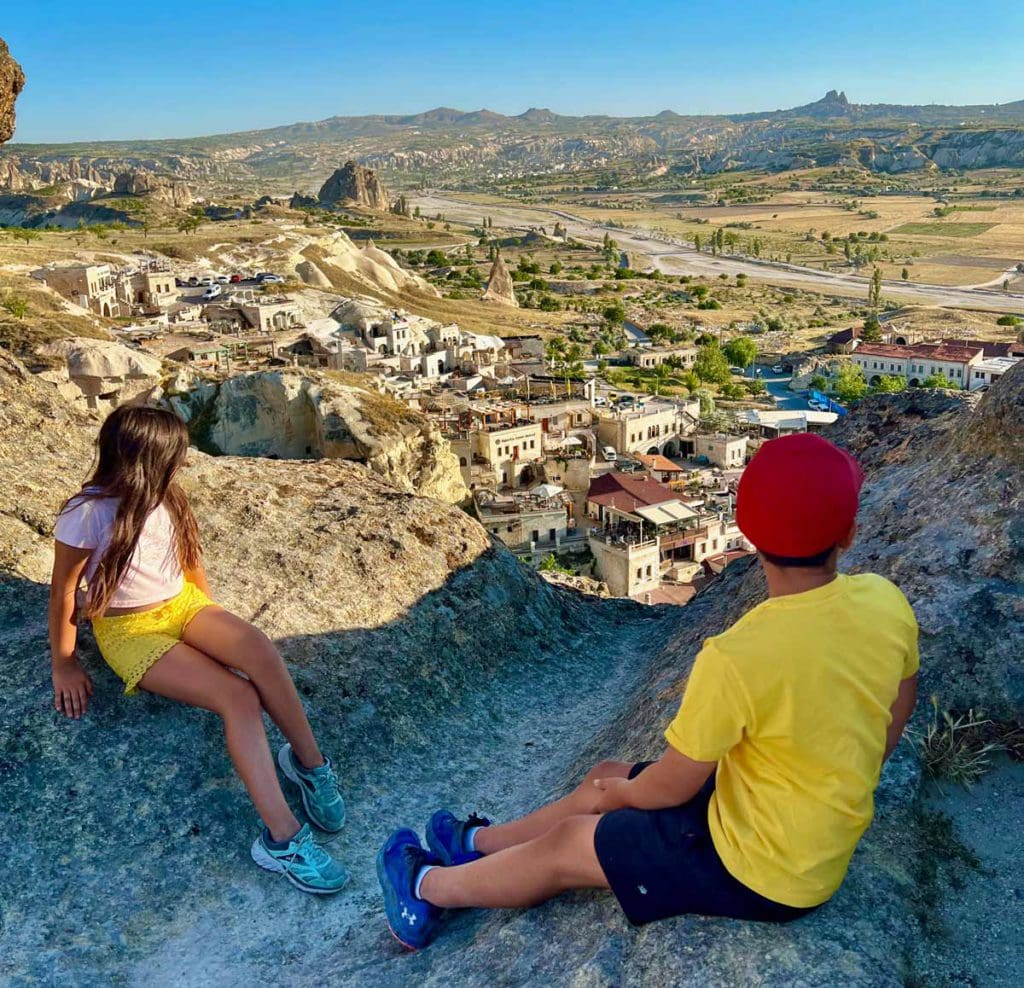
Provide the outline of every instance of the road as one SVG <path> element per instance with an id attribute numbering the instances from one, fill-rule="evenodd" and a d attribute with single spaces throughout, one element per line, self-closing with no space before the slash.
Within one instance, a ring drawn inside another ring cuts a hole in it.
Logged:
<path id="1" fill-rule="evenodd" d="M 724 256 L 713 257 L 677 240 L 637 229 L 612 229 L 562 210 L 536 206 L 522 207 L 514 205 L 487 206 L 452 196 L 429 193 L 409 199 L 426 214 L 443 213 L 448 219 L 477 224 L 485 213 L 502 227 L 526 230 L 541 225 L 551 227 L 557 219 L 565 226 L 569 236 L 585 242 L 600 242 L 609 231 L 623 251 L 647 254 L 656 268 L 668 274 L 691 274 L 711 279 L 723 274 L 733 277 L 741 273 L 758 280 L 862 300 L 867 299 L 869 279 L 857 275 L 822 271 L 793 265 L 756 259 Z M 988 287 L 952 286 L 884 281 L 883 288 L 884 297 L 908 303 L 931 305 L 953 308 L 1018 313 L 1024 312 L 1024 294 Z"/>

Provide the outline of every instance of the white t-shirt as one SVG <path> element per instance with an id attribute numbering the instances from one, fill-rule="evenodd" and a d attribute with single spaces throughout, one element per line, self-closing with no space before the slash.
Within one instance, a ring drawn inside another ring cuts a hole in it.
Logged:
<path id="1" fill-rule="evenodd" d="M 128 608 L 149 605 L 174 597 L 184 588 L 184 578 L 176 550 L 173 522 L 165 506 L 161 503 L 146 519 L 130 564 L 108 605 L 112 608 Z M 111 497 L 88 498 L 75 497 L 59 516 L 54 527 L 54 536 L 58 541 L 73 547 L 92 550 L 85 572 L 86 582 L 90 584 L 109 543 L 119 500 Z"/>

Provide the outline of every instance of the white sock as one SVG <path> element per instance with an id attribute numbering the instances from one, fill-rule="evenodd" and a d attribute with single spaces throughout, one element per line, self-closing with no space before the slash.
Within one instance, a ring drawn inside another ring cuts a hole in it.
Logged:
<path id="1" fill-rule="evenodd" d="M 439 866 L 433 865 L 425 865 L 420 868 L 414 883 L 414 896 L 418 899 L 422 899 L 420 892 L 422 883 L 426 875 L 432 870 Z"/>
<path id="2" fill-rule="evenodd" d="M 477 850 L 475 844 L 475 837 L 478 831 L 483 828 L 476 826 L 467 830 L 464 837 L 465 850 L 469 852 L 474 852 Z"/>

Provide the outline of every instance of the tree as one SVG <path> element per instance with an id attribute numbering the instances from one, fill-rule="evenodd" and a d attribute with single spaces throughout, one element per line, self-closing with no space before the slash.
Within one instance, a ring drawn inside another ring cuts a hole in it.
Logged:
<path id="1" fill-rule="evenodd" d="M 746 369 L 757 359 L 757 347 L 754 341 L 744 337 L 737 337 L 727 342 L 723 348 L 723 353 L 731 364 Z"/>
<path id="2" fill-rule="evenodd" d="M 901 278 L 905 281 L 909 280 L 909 271 L 907 267 L 903 267 L 901 273 Z"/>
<path id="3" fill-rule="evenodd" d="M 881 342 L 882 336 L 880 322 L 875 314 L 871 314 L 866 318 L 862 329 L 861 338 L 862 342 L 873 343 Z"/>
<path id="4" fill-rule="evenodd" d="M 997 326 L 1005 326 L 1014 327 L 1018 325 L 1022 322 L 1021 318 L 1015 315 L 1002 315 L 996 321 Z"/>
<path id="5" fill-rule="evenodd" d="M 922 381 L 920 386 L 924 388 L 937 389 L 952 389 L 959 390 L 961 386 L 940 373 L 937 372 L 930 375 Z"/>
<path id="6" fill-rule="evenodd" d="M 745 382 L 745 386 L 750 394 L 756 396 L 766 392 L 766 386 L 760 378 L 755 378 Z"/>
<path id="7" fill-rule="evenodd" d="M 702 239 L 699 233 L 694 233 L 694 247 L 697 252 L 701 251 L 702 247 Z"/>
<path id="8" fill-rule="evenodd" d="M 847 404 L 858 401 L 867 393 L 868 387 L 861 368 L 853 364 L 846 364 L 840 368 L 836 376 L 833 390 L 840 403 Z"/>
<path id="9" fill-rule="evenodd" d="M 22 241 L 27 244 L 31 241 L 38 239 L 40 235 L 37 231 L 22 227 L 10 228 L 10 233 L 14 238 Z"/>
<path id="10" fill-rule="evenodd" d="M 621 325 L 625 320 L 626 313 L 621 301 L 615 301 L 612 305 L 605 307 L 602 312 L 602 316 L 606 321 L 615 325 Z"/>
<path id="11" fill-rule="evenodd" d="M 717 343 L 709 343 L 699 347 L 693 369 L 702 382 L 721 384 L 729 383 L 730 378 L 729 363 Z"/>
<path id="12" fill-rule="evenodd" d="M 880 268 L 875 267 L 873 271 L 869 292 L 869 302 L 875 310 L 880 306 L 882 285 L 882 273 Z"/>
<path id="13" fill-rule="evenodd" d="M 824 375 L 816 374 L 810 378 L 809 386 L 812 390 L 816 390 L 823 393 L 828 387 L 828 380 Z"/>
<path id="14" fill-rule="evenodd" d="M 14 294 L 9 294 L 3 300 L 2 305 L 4 309 L 17 319 L 23 319 L 28 311 L 29 305 L 27 299 L 22 296 Z"/>
<path id="15" fill-rule="evenodd" d="M 882 375 L 874 389 L 880 393 L 899 393 L 906 389 L 907 383 L 904 377 L 897 375 Z"/>
<path id="16" fill-rule="evenodd" d="M 556 335 L 547 340 L 545 344 L 545 353 L 552 367 L 554 367 L 564 356 L 567 344 L 566 339 L 562 336 Z"/>
<path id="17" fill-rule="evenodd" d="M 190 215 L 182 218 L 177 225 L 178 231 L 193 235 L 199 228 L 202 222 L 200 218 L 194 215 Z"/>

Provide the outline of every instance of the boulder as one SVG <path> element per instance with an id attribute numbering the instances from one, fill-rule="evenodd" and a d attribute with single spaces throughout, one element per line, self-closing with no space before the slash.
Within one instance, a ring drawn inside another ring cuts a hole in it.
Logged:
<path id="1" fill-rule="evenodd" d="M 55 341 L 40 347 L 38 352 L 43 356 L 62 357 L 66 363 L 68 378 L 79 390 L 84 398 L 91 402 L 100 397 L 108 398 L 115 404 L 127 399 L 154 385 L 162 374 L 162 362 L 158 357 L 140 350 L 128 347 L 116 342 L 85 338 L 74 337 Z"/>
<path id="2" fill-rule="evenodd" d="M 491 268 L 486 288 L 482 296 L 482 300 L 510 306 L 518 307 L 512 280 L 500 251 L 496 256 Z"/>
<path id="3" fill-rule="evenodd" d="M 388 194 L 374 171 L 360 165 L 353 160 L 349 160 L 341 167 L 335 170 L 320 189 L 317 197 L 320 205 L 333 206 L 353 203 L 373 209 L 384 211 L 388 209 L 390 205 Z"/>

